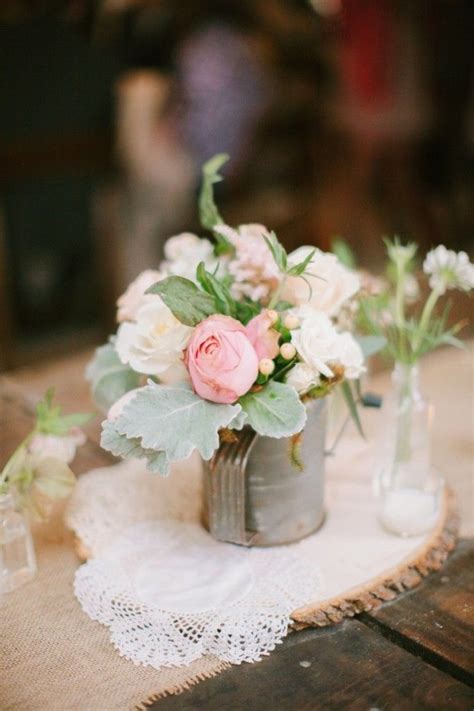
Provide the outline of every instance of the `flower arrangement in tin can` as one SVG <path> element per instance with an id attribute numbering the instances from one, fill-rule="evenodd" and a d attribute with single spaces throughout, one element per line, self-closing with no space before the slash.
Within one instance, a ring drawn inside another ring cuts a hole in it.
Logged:
<path id="1" fill-rule="evenodd" d="M 186 458 L 196 449 L 205 460 L 210 460 L 222 437 L 231 436 L 249 424 L 259 435 L 277 438 L 290 437 L 304 430 L 307 401 L 328 395 L 336 386 L 341 386 L 353 415 L 357 418 L 355 382 L 364 371 L 364 344 L 349 331 L 337 327 L 339 312 L 358 296 L 360 277 L 341 263 L 335 255 L 306 245 L 288 254 L 274 233 L 258 223 L 231 227 L 222 219 L 214 200 L 214 184 L 222 179 L 219 172 L 227 157 L 219 154 L 205 164 L 199 203 L 202 226 L 211 234 L 208 239 L 187 232 L 170 238 L 164 246 L 165 258 L 156 270 L 148 270 L 139 275 L 118 300 L 118 331 L 107 344 L 98 349 L 86 372 L 97 403 L 107 414 L 102 433 L 101 445 L 118 457 L 146 459 L 149 470 L 166 475 L 173 461 Z"/>

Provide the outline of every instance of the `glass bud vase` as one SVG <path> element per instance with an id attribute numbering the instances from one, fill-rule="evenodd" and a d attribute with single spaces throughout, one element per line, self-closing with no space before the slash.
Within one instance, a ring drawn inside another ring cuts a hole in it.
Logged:
<path id="1" fill-rule="evenodd" d="M 10 592 L 27 582 L 35 575 L 37 568 L 33 542 L 28 521 L 24 515 L 16 508 L 13 496 L 8 493 L 0 496 L 0 594 Z"/>
<path id="2" fill-rule="evenodd" d="M 381 447 L 380 464 L 376 479 L 376 492 L 379 498 L 378 517 L 385 529 L 400 536 L 411 536 L 420 535 L 433 528 L 438 518 L 442 491 L 442 483 L 439 477 L 433 472 L 430 459 L 431 439 L 431 427 L 433 416 L 432 406 L 426 402 L 419 389 L 419 366 L 397 363 L 392 374 L 392 390 L 384 400 L 381 413 L 382 433 L 380 440 Z"/>

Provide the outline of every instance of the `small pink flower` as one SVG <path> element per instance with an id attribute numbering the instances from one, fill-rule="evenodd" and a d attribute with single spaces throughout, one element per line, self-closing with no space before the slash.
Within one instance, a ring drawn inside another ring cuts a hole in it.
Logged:
<path id="1" fill-rule="evenodd" d="M 265 310 L 250 320 L 246 327 L 247 334 L 258 355 L 259 360 L 264 359 L 269 359 L 273 360 L 277 355 L 279 351 L 279 347 L 278 343 L 280 334 L 273 328 L 272 328 L 274 321 L 271 315 L 269 315 L 268 310 Z"/>
<path id="2" fill-rule="evenodd" d="M 185 361 L 195 391 L 202 398 L 213 402 L 229 404 L 234 402 L 242 395 L 248 392 L 258 376 L 258 355 L 248 336 L 246 329 L 239 321 L 224 315 L 213 315 L 203 321 L 195 328 L 187 349 Z"/>

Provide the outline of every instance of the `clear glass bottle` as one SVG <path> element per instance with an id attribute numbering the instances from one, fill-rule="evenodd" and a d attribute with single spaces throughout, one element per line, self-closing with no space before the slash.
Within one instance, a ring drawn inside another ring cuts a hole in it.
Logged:
<path id="1" fill-rule="evenodd" d="M 392 375 L 392 390 L 384 400 L 381 415 L 382 431 L 379 440 L 381 445 L 380 462 L 376 478 L 376 492 L 379 498 L 378 516 L 381 523 L 388 531 L 403 536 L 421 535 L 431 529 L 436 523 L 439 514 L 442 489 L 442 480 L 433 470 L 431 464 L 431 428 L 433 416 L 433 408 L 422 396 L 419 386 L 419 366 L 397 363 Z"/>
<path id="2" fill-rule="evenodd" d="M 27 518 L 16 508 L 12 493 L 0 494 L 0 594 L 10 592 L 27 582 L 35 575 L 37 568 L 33 542 Z"/>

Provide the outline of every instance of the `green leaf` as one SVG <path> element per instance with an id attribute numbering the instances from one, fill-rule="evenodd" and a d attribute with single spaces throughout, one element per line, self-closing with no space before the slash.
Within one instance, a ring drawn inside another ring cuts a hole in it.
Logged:
<path id="1" fill-rule="evenodd" d="M 97 349 L 92 360 L 86 368 L 86 378 L 91 383 L 93 399 L 102 412 L 107 412 L 111 405 L 127 392 L 139 386 L 140 376 L 129 367 L 121 362 L 114 347 L 113 340 L 107 344 Z"/>
<path id="2" fill-rule="evenodd" d="M 102 424 L 101 446 L 115 456 L 127 459 L 145 459 L 147 462 L 147 467 L 151 472 L 166 475 L 169 473 L 169 460 L 165 452 L 148 449 L 143 449 L 139 438 L 128 438 L 117 431 L 115 427 L 114 421 L 105 420 Z"/>
<path id="3" fill-rule="evenodd" d="M 344 381 L 341 385 L 341 389 L 350 414 L 361 436 L 365 438 L 355 399 L 349 381 Z"/>
<path id="4" fill-rule="evenodd" d="M 199 197 L 199 210 L 201 223 L 204 228 L 212 230 L 215 225 L 225 223 L 218 210 L 214 201 L 214 196 L 213 185 L 222 181 L 222 176 L 218 173 L 222 166 L 228 161 L 229 157 L 227 154 L 217 154 L 203 165 L 202 172 L 203 176 L 201 190 Z"/>
<path id="5" fill-rule="evenodd" d="M 301 276 L 305 273 L 308 266 L 311 262 L 317 249 L 313 249 L 307 256 L 303 261 L 291 267 L 287 272 L 288 275 L 293 276 Z"/>
<path id="6" fill-rule="evenodd" d="M 205 269 L 204 261 L 197 266 L 196 277 L 204 291 L 213 297 L 218 313 L 234 316 L 236 315 L 236 304 L 231 295 L 229 288 L 219 280 L 212 274 Z"/>
<path id="7" fill-rule="evenodd" d="M 269 236 L 263 235 L 265 240 L 281 273 L 284 274 L 287 272 L 288 264 L 288 257 L 286 251 L 283 246 L 279 241 L 275 233 L 272 231 Z"/>
<path id="8" fill-rule="evenodd" d="M 379 336 L 373 335 L 363 336 L 355 335 L 355 338 L 359 345 L 362 351 L 364 358 L 365 359 L 383 350 L 387 343 L 387 339 L 383 336 Z"/>
<path id="9" fill-rule="evenodd" d="M 261 310 L 261 306 L 257 303 L 247 299 L 247 300 L 240 302 L 235 302 L 236 310 L 236 316 L 239 321 L 244 325 L 245 325 L 255 316 L 259 314 Z"/>
<path id="10" fill-rule="evenodd" d="M 150 382 L 147 386 L 138 391 L 132 401 L 125 406 L 122 413 L 114 422 L 115 430 L 130 439 L 139 438 L 143 449 L 150 449 L 161 452 L 165 452 L 170 461 L 187 458 L 196 448 L 206 461 L 210 458 L 219 445 L 218 430 L 235 421 L 241 410 L 240 405 L 228 405 L 213 403 L 202 399 L 187 385 L 172 386 L 158 385 Z"/>
<path id="11" fill-rule="evenodd" d="M 286 311 L 292 308 L 294 308 L 294 304 L 290 302 L 286 301 L 279 301 L 274 307 L 276 311 L 281 312 Z"/>
<path id="12" fill-rule="evenodd" d="M 95 415 L 91 413 L 75 413 L 58 417 L 54 422 L 51 422 L 47 430 L 47 433 L 61 436 L 61 435 L 65 435 L 74 427 L 82 427 L 88 423 Z M 46 430 L 40 430 L 44 432 Z"/>
<path id="13" fill-rule="evenodd" d="M 333 239 L 331 243 L 331 249 L 332 253 L 336 255 L 339 261 L 345 266 L 350 269 L 356 269 L 357 265 L 357 261 L 354 253 L 352 249 L 346 241 L 338 237 Z"/>
<path id="14" fill-rule="evenodd" d="M 78 413 L 67 415 L 62 415 L 60 406 L 53 406 L 54 388 L 49 388 L 42 400 L 36 405 L 36 413 L 37 417 L 36 426 L 37 430 L 46 434 L 63 435 L 67 434 L 72 427 L 78 426 L 82 426 L 91 420 L 94 414 L 90 413 Z"/>
<path id="15" fill-rule="evenodd" d="M 215 203 L 213 185 L 222 181 L 222 177 L 219 172 L 220 168 L 228 161 L 229 157 L 227 154 L 217 154 L 203 165 L 202 172 L 203 177 L 201 189 L 199 197 L 199 210 L 201 225 L 205 228 L 213 231 L 214 236 L 216 240 L 215 253 L 218 256 L 235 251 L 233 245 L 221 234 L 214 230 L 215 225 L 224 224 L 224 220 L 220 214 Z"/>
<path id="16" fill-rule="evenodd" d="M 217 309 L 215 299 L 210 295 L 202 291 L 191 281 L 183 277 L 177 276 L 170 276 L 157 283 L 148 289 L 145 293 L 158 294 L 174 315 L 181 323 L 190 326 L 195 326 L 208 316 L 215 314 Z"/>
<path id="17" fill-rule="evenodd" d="M 266 436 L 278 438 L 291 436 L 299 432 L 303 429 L 306 419 L 306 410 L 295 390 L 286 384 L 271 381 L 260 390 L 243 396 L 239 401 L 247 416 L 247 421 L 257 433 Z"/>

